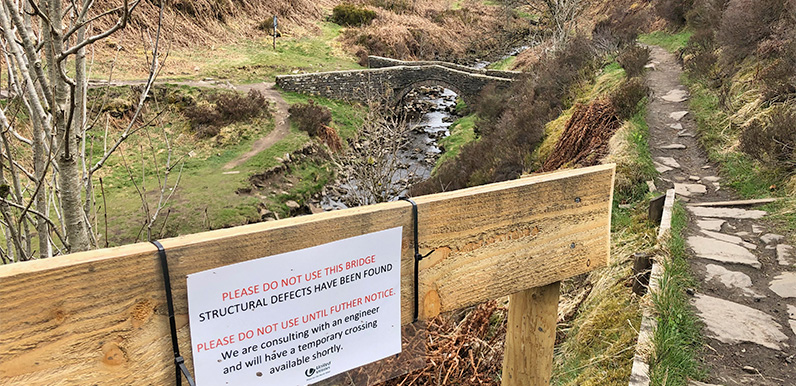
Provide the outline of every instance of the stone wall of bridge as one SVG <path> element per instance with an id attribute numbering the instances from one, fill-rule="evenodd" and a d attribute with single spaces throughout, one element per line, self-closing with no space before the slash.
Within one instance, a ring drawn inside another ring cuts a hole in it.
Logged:
<path id="1" fill-rule="evenodd" d="M 385 99 L 395 103 L 400 102 L 407 93 L 417 86 L 426 85 L 437 85 L 445 87 L 455 92 L 467 103 L 473 103 L 482 90 L 492 83 L 498 88 L 508 88 L 515 78 L 499 77 L 465 71 L 437 64 L 425 64 L 423 65 L 403 65 L 361 70 L 338 71 L 307 74 L 278 76 L 275 81 L 283 90 L 342 100 L 367 101 Z"/>

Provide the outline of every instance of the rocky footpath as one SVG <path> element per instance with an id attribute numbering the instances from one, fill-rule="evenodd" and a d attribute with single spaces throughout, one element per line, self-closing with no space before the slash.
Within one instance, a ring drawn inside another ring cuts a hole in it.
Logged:
<path id="1" fill-rule="evenodd" d="M 710 384 L 694 382 L 694 385 L 796 385 L 796 366 L 794 356 L 796 352 L 796 252 L 787 235 L 775 233 L 764 211 L 754 208 L 758 201 L 738 201 L 734 193 L 722 187 L 722 181 L 695 139 L 695 123 L 687 109 L 688 92 L 680 82 L 681 68 L 673 56 L 660 48 L 653 46 L 650 85 L 655 96 L 650 104 L 648 120 L 651 132 L 651 148 L 660 178 L 649 184 L 662 188 L 674 188 L 680 201 L 685 202 L 689 217 L 689 226 L 686 235 L 693 273 L 701 283 L 699 287 L 689 291 L 693 296 L 693 304 L 704 324 L 705 341 L 704 360 L 710 375 Z"/>

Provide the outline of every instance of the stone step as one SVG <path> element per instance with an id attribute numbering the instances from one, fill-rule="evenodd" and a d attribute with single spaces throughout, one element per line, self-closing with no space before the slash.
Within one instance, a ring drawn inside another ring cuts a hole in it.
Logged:
<path id="1" fill-rule="evenodd" d="M 745 241 L 740 237 L 707 230 L 700 231 L 706 236 L 719 240 L 731 243 L 742 246 L 748 249 L 753 250 L 757 249 L 756 245 Z"/>
<path id="2" fill-rule="evenodd" d="M 770 285 L 770 289 L 779 296 L 783 298 L 796 298 L 796 272 L 784 272 L 776 277 L 771 281 Z"/>
<path id="3" fill-rule="evenodd" d="M 729 270 L 722 266 L 714 264 L 708 264 L 706 267 L 707 274 L 706 275 L 705 281 L 710 281 L 717 279 L 722 284 L 729 289 L 739 289 L 745 296 L 752 297 L 758 297 L 759 295 L 752 288 L 753 285 L 751 277 L 743 273 Z"/>
<path id="4" fill-rule="evenodd" d="M 688 246 L 693 249 L 697 257 L 724 263 L 745 265 L 760 269 L 762 266 L 757 257 L 744 247 L 731 243 L 704 236 L 690 236 L 687 240 Z"/>
<path id="5" fill-rule="evenodd" d="M 695 296 L 694 302 L 698 315 L 704 321 L 709 336 L 727 344 L 736 344 L 746 342 L 754 343 L 775 350 L 784 350 L 787 346 L 788 337 L 783 331 L 783 327 L 771 316 L 754 308 L 711 296 L 699 294 Z"/>

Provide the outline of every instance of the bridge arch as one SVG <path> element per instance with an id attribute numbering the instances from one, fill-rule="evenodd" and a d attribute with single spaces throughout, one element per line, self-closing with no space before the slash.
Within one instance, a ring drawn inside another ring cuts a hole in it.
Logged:
<path id="1" fill-rule="evenodd" d="M 419 80 L 403 86 L 401 88 L 394 90 L 394 95 L 393 99 L 395 104 L 398 105 L 405 103 L 406 96 L 413 90 L 423 87 L 432 87 L 436 86 L 443 87 L 452 91 L 469 106 L 474 102 L 478 95 L 466 95 L 462 90 L 462 89 L 450 82 L 439 79 L 425 79 L 423 80 Z"/>

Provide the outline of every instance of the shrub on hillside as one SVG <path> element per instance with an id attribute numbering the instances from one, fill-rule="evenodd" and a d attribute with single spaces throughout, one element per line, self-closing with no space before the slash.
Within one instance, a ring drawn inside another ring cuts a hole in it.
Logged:
<path id="1" fill-rule="evenodd" d="M 617 9 L 612 15 L 596 23 L 592 31 L 592 39 L 596 47 L 603 52 L 614 52 L 620 48 L 629 45 L 634 44 L 638 36 L 639 32 L 643 29 L 645 20 L 642 15 L 625 10 Z"/>
<path id="2" fill-rule="evenodd" d="M 669 23 L 672 27 L 677 28 L 683 27 L 686 23 L 686 15 L 693 5 L 694 0 L 660 0 L 655 3 L 654 9 L 658 15 Z"/>
<path id="3" fill-rule="evenodd" d="M 240 121 L 262 116 L 268 116 L 270 113 L 268 108 L 269 104 L 266 98 L 261 92 L 254 90 L 250 90 L 246 96 L 236 93 L 226 93 L 218 95 L 215 99 L 216 110 L 226 122 L 231 122 Z"/>
<path id="4" fill-rule="evenodd" d="M 220 126 L 222 126 L 222 120 L 220 115 L 211 103 L 203 101 L 187 107 L 184 111 L 184 115 L 188 118 L 192 128 L 199 138 L 207 138 L 216 136 L 220 131 Z"/>
<path id="5" fill-rule="evenodd" d="M 360 26 L 368 24 L 377 17 L 376 12 L 351 4 L 345 3 L 339 5 L 334 8 L 330 21 L 343 26 Z"/>
<path id="6" fill-rule="evenodd" d="M 270 115 L 269 104 L 265 97 L 259 91 L 251 90 L 246 96 L 235 92 L 217 94 L 206 101 L 197 102 L 185 108 L 183 113 L 189 120 L 194 131 L 201 137 L 211 137 L 217 135 L 221 127 L 232 123 Z"/>
<path id="7" fill-rule="evenodd" d="M 564 48 L 543 58 L 529 71 L 529 75 L 514 82 L 510 89 L 500 94 L 485 93 L 480 103 L 472 107 L 480 114 L 477 126 L 478 140 L 462 146 L 456 159 L 442 164 L 431 178 L 412 187 L 411 194 L 418 195 L 459 189 L 471 186 L 514 179 L 532 167 L 529 163 L 531 155 L 544 135 L 545 125 L 564 109 L 574 84 L 593 72 L 591 66 L 594 62 L 594 51 L 589 40 L 581 38 L 573 38 Z"/>
<path id="8" fill-rule="evenodd" d="M 796 170 L 796 130 L 793 129 L 793 125 L 796 120 L 796 107 L 790 106 L 780 106 L 773 109 L 767 119 L 755 121 L 744 129 L 740 138 L 741 150 L 753 157 L 771 166 L 778 167 L 783 167 L 791 171 Z"/>
<path id="9" fill-rule="evenodd" d="M 378 7 L 400 14 L 415 10 L 414 3 L 409 0 L 370 0 L 368 4 Z"/>
<path id="10" fill-rule="evenodd" d="M 317 136 L 320 130 L 331 123 L 332 117 L 330 108 L 317 104 L 314 100 L 310 99 L 307 103 L 301 103 L 295 104 L 289 108 L 290 118 L 297 122 L 300 129 L 306 132 L 311 136 Z"/>
<path id="11" fill-rule="evenodd" d="M 722 54 L 728 64 L 734 64 L 746 57 L 757 49 L 758 43 L 770 36 L 773 30 L 772 26 L 781 16 L 785 8 L 784 0 L 731 0 L 723 16 L 717 36 L 720 43 L 723 47 Z"/>
<path id="12" fill-rule="evenodd" d="M 273 18 L 267 18 L 261 22 L 257 25 L 257 29 L 268 33 L 272 33 L 274 28 L 274 25 Z"/>
<path id="13" fill-rule="evenodd" d="M 629 119 L 638 112 L 640 103 L 649 95 L 649 89 L 642 78 L 635 77 L 625 80 L 609 97 L 610 103 L 620 120 L 625 120 Z"/>
<path id="14" fill-rule="evenodd" d="M 792 97 L 796 92 L 796 57 L 789 55 L 785 55 L 782 57 L 774 59 L 771 63 L 762 68 L 758 74 L 758 79 L 762 82 L 763 88 L 763 96 L 768 101 L 780 101 Z"/>
<path id="15" fill-rule="evenodd" d="M 625 71 L 628 77 L 637 77 L 644 74 L 645 68 L 650 59 L 650 49 L 638 45 L 634 45 L 626 48 L 621 52 L 617 58 L 617 61 Z"/>

